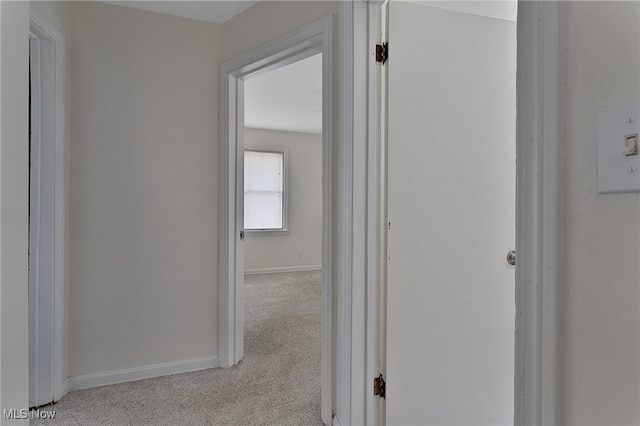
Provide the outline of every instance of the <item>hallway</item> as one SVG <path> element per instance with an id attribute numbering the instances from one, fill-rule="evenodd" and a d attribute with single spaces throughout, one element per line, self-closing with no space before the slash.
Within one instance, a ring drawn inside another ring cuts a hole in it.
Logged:
<path id="1" fill-rule="evenodd" d="M 262 275 L 248 275 L 245 280 L 245 360 L 231 369 L 211 369 L 71 392 L 58 403 L 41 409 L 56 411 L 55 420 L 32 420 L 31 425 L 187 425 L 320 425 L 320 367 L 321 307 L 321 271 Z"/>

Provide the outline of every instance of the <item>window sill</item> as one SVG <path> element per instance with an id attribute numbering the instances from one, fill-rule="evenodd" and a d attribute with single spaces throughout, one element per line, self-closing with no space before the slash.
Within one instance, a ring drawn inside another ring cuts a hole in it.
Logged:
<path id="1" fill-rule="evenodd" d="M 289 235 L 289 229 L 267 229 L 257 230 L 253 230 L 245 230 L 245 235 L 248 237 L 271 236 L 285 236 Z"/>

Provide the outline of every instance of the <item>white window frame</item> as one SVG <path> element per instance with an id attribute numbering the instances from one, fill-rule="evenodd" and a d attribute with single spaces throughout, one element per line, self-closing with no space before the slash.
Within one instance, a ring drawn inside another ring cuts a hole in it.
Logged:
<path id="1" fill-rule="evenodd" d="M 245 228 L 245 237 L 270 236 L 285 236 L 289 234 L 288 219 L 288 201 L 289 197 L 288 172 L 288 162 L 289 155 L 287 149 L 281 148 L 266 149 L 262 148 L 249 148 L 245 147 L 244 151 L 283 154 L 283 174 L 282 178 L 283 182 L 282 205 L 282 228 L 268 229 L 249 229 Z"/>

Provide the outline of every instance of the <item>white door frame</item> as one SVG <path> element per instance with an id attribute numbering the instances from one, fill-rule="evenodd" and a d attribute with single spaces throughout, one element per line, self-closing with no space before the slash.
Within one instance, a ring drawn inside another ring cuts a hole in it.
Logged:
<path id="1" fill-rule="evenodd" d="M 385 262 L 386 256 L 384 214 L 385 203 L 384 156 L 382 137 L 384 130 L 384 89 L 383 84 L 384 68 L 375 61 L 374 46 L 382 40 L 381 27 L 384 0 L 370 1 L 349 1 L 343 3 L 343 51 L 341 55 L 341 70 L 345 81 L 343 90 L 345 107 L 346 137 L 353 138 L 350 164 L 352 176 L 352 221 L 351 286 L 343 290 L 349 294 L 343 298 L 348 305 L 349 317 L 348 329 L 343 333 L 345 342 L 349 347 L 348 361 L 351 367 L 343 379 L 349 383 L 344 387 L 345 403 L 341 418 L 346 420 L 343 424 L 383 424 L 385 417 L 385 400 L 373 395 L 373 379 L 384 372 L 384 348 L 386 344 L 384 329 L 385 312 L 382 305 L 381 295 L 384 291 Z"/>
<path id="2" fill-rule="evenodd" d="M 340 194 L 333 188 L 343 188 L 340 169 L 345 165 L 334 166 L 333 89 L 333 16 L 328 16 L 222 64 L 220 68 L 220 223 L 219 256 L 219 300 L 218 359 L 220 367 L 231 367 L 242 359 L 244 328 L 242 285 L 236 285 L 238 274 L 243 274 L 241 256 L 238 251 L 243 249 L 240 233 L 243 229 L 242 168 L 243 142 L 244 78 L 278 68 L 318 53 L 323 54 L 323 128 L 322 132 L 323 190 L 322 307 L 322 418 L 327 425 L 333 417 L 333 367 L 332 363 L 333 345 L 334 290 L 339 284 L 341 275 L 341 263 L 332 260 L 344 258 L 340 253 L 349 253 L 349 234 L 341 231 L 334 237 L 333 230 L 335 224 L 344 223 L 350 211 L 349 205 L 340 205 L 337 215 L 333 208 Z"/>
<path id="3" fill-rule="evenodd" d="M 66 392 L 64 377 L 65 335 L 64 321 L 65 303 L 66 249 L 66 222 L 65 113 L 65 38 L 44 20 L 32 14 L 30 18 L 30 34 L 33 96 L 32 101 L 32 149 L 30 175 L 32 183 L 30 225 L 29 326 L 29 406 L 38 406 L 59 400 Z"/>
<path id="4" fill-rule="evenodd" d="M 564 151 L 563 90 L 564 65 L 560 39 L 560 2 L 533 1 L 518 1 L 517 121 L 516 234 L 517 263 L 516 268 L 516 375 L 515 425 L 553 425 L 562 423 L 557 403 L 557 353 L 558 304 L 561 294 L 563 245 L 562 193 L 563 177 L 561 160 Z"/>
<path id="5" fill-rule="evenodd" d="M 563 251 L 561 207 L 561 189 L 563 181 L 560 159 L 563 155 L 562 94 L 563 65 L 559 30 L 560 5 L 556 2 L 518 1 L 517 94 L 516 245 L 518 257 L 516 268 L 515 425 L 554 425 L 560 423 L 557 403 L 557 340 L 559 287 L 562 275 L 562 255 Z M 368 120 L 354 122 L 366 139 L 368 181 L 375 191 L 369 193 L 367 215 L 368 259 L 380 259 L 380 249 L 384 253 L 384 244 L 377 196 L 385 203 L 384 170 L 380 166 L 385 153 L 379 134 L 385 132 L 384 89 L 380 65 L 372 61 L 375 44 L 387 39 L 380 18 L 384 12 L 385 0 L 373 0 L 366 2 L 356 2 L 351 18 L 354 29 L 353 34 L 346 32 L 347 43 L 367 52 L 367 59 L 356 59 L 361 64 L 353 68 L 354 81 L 362 81 L 362 68 L 366 63 L 369 89 L 368 95 L 353 97 L 354 111 L 368 111 Z M 380 347 L 384 345 L 384 335 L 381 341 L 367 341 L 367 375 L 362 390 L 351 395 L 366 398 L 366 424 L 385 424 L 384 403 L 369 396 L 371 382 L 376 373 L 381 355 Z M 365 325 L 367 336 L 377 336 L 384 323 L 384 309 L 370 297 Z M 368 295 L 383 294 L 385 286 L 379 268 L 372 267 L 366 282 Z M 391 47 L 389 60 L 393 62 L 393 51 Z M 360 141 L 354 140 L 354 147 L 360 146 Z"/>

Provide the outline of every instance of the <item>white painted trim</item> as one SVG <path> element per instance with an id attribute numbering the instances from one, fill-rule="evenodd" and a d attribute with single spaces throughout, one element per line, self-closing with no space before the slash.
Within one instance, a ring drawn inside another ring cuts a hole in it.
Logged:
<path id="1" fill-rule="evenodd" d="M 332 358 L 335 353 L 334 336 L 333 330 L 345 325 L 338 323 L 334 325 L 335 316 L 334 295 L 334 278 L 339 272 L 339 266 L 334 264 L 334 256 L 340 247 L 344 246 L 344 235 L 338 232 L 337 239 L 332 236 L 339 216 L 335 218 L 333 213 L 335 195 L 333 190 L 334 186 L 333 167 L 334 145 L 344 143 L 344 141 L 334 140 L 334 102 L 333 89 L 335 84 L 340 83 L 334 81 L 333 74 L 334 58 L 333 35 L 333 17 L 327 17 L 324 26 L 322 42 L 323 63 L 322 148 L 323 163 L 322 174 L 323 192 L 322 263 L 323 267 L 322 286 L 322 330 L 321 353 L 321 419 L 326 425 L 330 420 L 333 412 L 334 384 L 336 367 Z M 343 183 L 339 179 L 336 184 L 339 188 Z"/>
<path id="2" fill-rule="evenodd" d="M 262 237 L 283 236 L 288 236 L 291 230 L 284 228 L 286 229 L 245 229 L 245 237 Z"/>
<path id="3" fill-rule="evenodd" d="M 337 416 L 334 415 L 331 420 L 332 420 L 331 425 L 334 426 L 341 426 L 341 423 L 337 417 Z"/>
<path id="4" fill-rule="evenodd" d="M 305 266 L 278 267 L 277 267 L 246 269 L 244 274 L 246 275 L 273 274 L 278 273 L 301 272 L 314 271 L 322 271 L 322 265 L 309 265 Z"/>
<path id="5" fill-rule="evenodd" d="M 355 104 L 353 108 L 367 110 L 366 124 L 368 128 L 366 151 L 367 159 L 367 220 L 366 307 L 366 385 L 364 391 L 366 424 L 382 424 L 385 418 L 386 400 L 375 396 L 371 390 L 372 379 L 381 373 L 385 374 L 386 337 L 382 324 L 386 324 L 386 312 L 382 294 L 386 294 L 386 218 L 384 213 L 386 196 L 385 153 L 382 136 L 386 130 L 386 67 L 376 62 L 374 52 L 375 45 L 386 40 L 387 33 L 384 19 L 387 2 L 383 0 L 367 1 L 367 9 L 357 5 L 356 12 L 361 15 L 357 21 L 364 31 L 358 31 L 362 36 L 362 41 L 365 45 L 361 50 L 368 53 L 366 58 L 368 79 L 366 105 Z M 356 75 L 363 73 L 365 71 L 356 71 Z M 363 38 L 366 31 L 367 37 Z"/>
<path id="6" fill-rule="evenodd" d="M 29 338 L 29 407 L 45 405 L 53 400 L 53 367 L 51 361 L 53 354 L 52 326 L 53 308 L 48 297 L 53 288 L 52 267 L 51 263 L 53 247 L 49 245 L 47 240 L 53 238 L 49 235 L 53 230 L 49 220 L 53 215 L 52 207 L 41 194 L 41 184 L 45 187 L 51 181 L 53 170 L 45 165 L 51 141 L 47 136 L 46 120 L 42 115 L 50 109 L 43 106 L 47 98 L 44 94 L 49 91 L 45 87 L 47 61 L 45 52 L 41 51 L 40 45 L 45 43 L 37 36 L 30 34 L 29 44 L 30 94 L 30 104 L 29 183 L 29 261 L 28 280 Z"/>
<path id="7" fill-rule="evenodd" d="M 204 357 L 171 362 L 136 367 L 71 377 L 67 381 L 67 386 L 69 391 L 127 382 L 146 379 L 168 375 L 190 372 L 218 367 L 218 361 L 216 356 L 211 357 Z"/>
<path id="8" fill-rule="evenodd" d="M 244 240 L 241 235 L 244 228 L 244 121 L 245 108 L 244 103 L 245 98 L 244 91 L 244 79 L 236 76 L 233 83 L 235 106 L 234 114 L 236 118 L 234 134 L 235 138 L 236 160 L 234 164 L 235 174 L 235 192 L 234 196 L 235 222 L 235 231 L 234 235 L 235 247 L 235 278 L 233 282 L 233 287 L 235 296 L 234 317 L 234 351 L 237 361 L 241 360 L 244 356 L 244 259 L 245 255 L 244 246 Z"/>
<path id="9" fill-rule="evenodd" d="M 237 357 L 235 353 L 235 322 L 231 319 L 235 317 L 234 310 L 236 305 L 235 294 L 236 246 L 235 203 L 235 174 L 230 172 L 235 169 L 236 160 L 235 155 L 236 151 L 235 144 L 231 145 L 231 141 L 235 140 L 236 118 L 235 97 L 230 94 L 235 92 L 235 79 L 229 75 L 232 68 L 223 64 L 220 70 L 220 87 L 219 92 L 220 100 L 219 121 L 220 135 L 219 154 L 220 158 L 219 229 L 219 285 L 218 336 L 218 359 L 220 367 L 226 368 L 235 364 Z"/>
<path id="10" fill-rule="evenodd" d="M 563 154 L 563 128 L 561 120 L 563 89 L 563 66 L 559 28 L 560 6 L 558 2 L 539 2 L 519 1 L 518 7 L 517 122 L 517 174 L 516 229 L 517 235 L 516 298 L 515 425 L 551 425 L 560 424 L 557 407 L 557 305 L 561 275 L 563 237 L 561 216 L 561 187 L 563 183 L 560 160 Z"/>
<path id="11" fill-rule="evenodd" d="M 243 127 L 239 125 L 238 115 L 242 101 L 243 79 L 300 60 L 318 53 L 323 53 L 323 145 L 323 224 L 322 333 L 322 385 L 322 419 L 326 424 L 331 420 L 333 397 L 333 317 L 333 287 L 341 288 L 340 273 L 333 270 L 333 258 L 349 252 L 350 235 L 344 235 L 339 231 L 335 243 L 333 237 L 334 223 L 339 221 L 345 213 L 342 208 L 334 221 L 333 202 L 337 195 L 333 194 L 333 176 L 336 172 L 333 159 L 333 16 L 328 16 L 224 63 L 220 67 L 220 208 L 219 273 L 219 328 L 218 332 L 219 350 L 219 363 L 221 367 L 230 367 L 242 359 L 242 344 L 243 328 L 242 321 L 243 303 L 240 286 L 236 286 L 236 279 L 240 280 L 238 269 L 239 234 L 242 220 L 237 210 L 238 177 L 235 173 L 239 146 Z M 350 175 L 339 164 L 336 171 L 339 176 Z M 342 188 L 346 183 L 339 180 L 337 187 Z M 351 220 L 349 215 L 343 219 L 343 223 Z"/>
<path id="12" fill-rule="evenodd" d="M 343 344 L 351 347 L 338 354 L 348 366 L 343 372 L 346 383 L 336 396 L 338 400 L 334 424 L 356 424 L 381 424 L 384 419 L 384 399 L 372 395 L 372 382 L 384 369 L 385 336 L 381 327 L 384 316 L 381 298 L 385 263 L 383 202 L 385 198 L 382 135 L 384 123 L 382 111 L 384 67 L 375 62 L 374 47 L 381 38 L 383 1 L 343 2 L 343 35 L 346 47 L 342 53 L 342 72 L 349 78 L 348 85 L 341 89 L 345 99 L 343 105 L 350 106 L 350 111 L 343 117 L 348 124 L 344 128 L 345 134 L 350 136 L 352 145 L 346 148 L 351 150 L 352 178 L 352 205 L 348 206 L 353 213 L 350 231 L 353 235 L 351 251 L 351 286 L 344 289 L 348 303 L 341 307 L 343 314 L 351 323 L 351 329 L 342 334 Z"/>
<path id="13" fill-rule="evenodd" d="M 381 100 L 381 66 L 375 62 L 372 32 L 379 36 L 380 26 L 379 6 L 369 1 L 343 2 L 341 33 L 344 41 L 341 45 L 341 122 L 342 139 L 341 156 L 343 167 L 350 174 L 341 178 L 349 184 L 341 195 L 341 207 L 350 220 L 341 224 L 342 233 L 352 236 L 351 242 L 344 245 L 349 250 L 338 257 L 344 276 L 340 277 L 348 285 L 338 286 L 342 293 L 338 298 L 338 324 L 350 324 L 350 328 L 337 328 L 337 365 L 336 402 L 334 423 L 353 424 L 380 424 L 384 401 L 371 393 L 373 380 L 382 370 L 380 306 L 382 247 L 382 202 L 383 198 L 380 106 Z"/>
<path id="14" fill-rule="evenodd" d="M 68 208 L 66 202 L 66 178 L 68 171 L 65 167 L 66 149 L 65 137 L 66 133 L 65 125 L 66 69 L 66 44 L 64 36 L 42 18 L 31 12 L 30 19 L 30 33 L 40 38 L 44 38 L 51 42 L 54 74 L 53 127 L 54 136 L 53 153 L 54 175 L 53 213 L 54 217 L 53 282 L 52 297 L 53 323 L 50 331 L 53 335 L 53 351 L 52 355 L 53 381 L 53 396 L 55 402 L 63 397 L 67 392 L 64 375 L 66 332 L 64 319 L 65 313 L 65 288 L 67 249 L 66 230 Z"/>
<path id="15" fill-rule="evenodd" d="M 353 164 L 353 143 L 354 121 L 353 101 L 354 79 L 354 49 L 353 6 L 352 2 L 344 2 L 342 9 L 342 27 L 343 41 L 340 45 L 339 89 L 341 94 L 339 108 L 340 124 L 339 129 L 341 142 L 338 146 L 338 162 L 337 179 L 344 184 L 339 186 L 336 197 L 339 216 L 335 223 L 339 234 L 342 238 L 336 250 L 336 320 L 338 325 L 336 329 L 336 364 L 335 393 L 336 405 L 334 409 L 335 415 L 346 425 L 351 425 L 352 381 L 352 303 L 354 254 L 353 249 Z"/>

